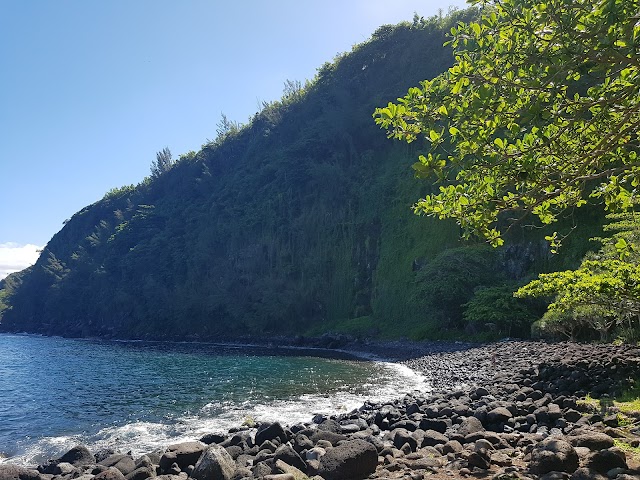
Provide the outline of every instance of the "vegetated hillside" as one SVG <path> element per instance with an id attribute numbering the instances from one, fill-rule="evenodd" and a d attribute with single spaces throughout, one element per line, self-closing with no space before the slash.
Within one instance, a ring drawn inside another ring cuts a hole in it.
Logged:
<path id="1" fill-rule="evenodd" d="M 452 62 L 450 48 L 442 46 L 450 26 L 475 14 L 471 9 L 445 17 L 379 28 L 368 41 L 320 68 L 315 79 L 302 88 L 290 85 L 281 101 L 267 105 L 242 128 L 229 124 L 197 153 L 184 154 L 169 170 L 135 186 L 112 190 L 101 200 L 76 213 L 48 243 L 36 265 L 0 282 L 1 328 L 6 331 L 23 331 L 70 336 L 109 336 L 127 338 L 224 338 L 265 334 L 316 334 L 331 331 L 390 336 L 441 337 L 451 332 L 482 330 L 484 320 L 499 324 L 501 334 L 526 332 L 532 313 L 525 305 L 512 306 L 511 284 L 535 272 L 578 261 L 584 251 L 587 234 L 575 233 L 562 258 L 550 260 L 541 234 L 519 233 L 511 247 L 498 252 L 482 245 L 460 244 L 456 225 L 414 216 L 409 206 L 432 186 L 414 179 L 410 169 L 420 145 L 403 146 L 387 139 L 371 120 L 374 108 L 397 98 L 421 80 L 442 73 Z M 500 318 L 481 313 L 500 299 L 502 311 L 523 308 L 522 317 Z"/>

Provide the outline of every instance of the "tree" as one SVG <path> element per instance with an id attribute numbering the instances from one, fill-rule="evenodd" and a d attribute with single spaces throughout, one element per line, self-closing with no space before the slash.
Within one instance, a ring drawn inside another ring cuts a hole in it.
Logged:
<path id="1" fill-rule="evenodd" d="M 168 147 L 165 147 L 163 150 L 156 153 L 156 160 L 153 161 L 150 168 L 151 170 L 151 175 L 153 179 L 157 178 L 161 175 L 170 170 L 173 166 L 175 162 L 172 159 L 172 155 Z"/>
<path id="2" fill-rule="evenodd" d="M 640 327 L 640 219 L 637 211 L 628 213 L 608 215 L 610 222 L 605 227 L 605 231 L 611 232 L 609 237 L 593 239 L 603 244 L 598 252 L 587 255 L 578 269 L 544 274 L 516 292 L 517 297 L 551 297 L 555 300 L 550 304 L 546 320 L 550 330 L 555 329 L 554 323 L 568 324 L 572 326 L 598 332 L 603 340 L 614 331 L 621 330 L 626 337 L 633 337 Z M 561 322 L 553 322 L 558 318 Z M 572 329 L 571 336 L 575 336 Z"/>
<path id="3" fill-rule="evenodd" d="M 475 234 L 485 238 L 494 246 L 502 244 L 502 221 L 511 226 L 533 213 L 543 225 L 553 223 L 562 210 L 584 205 L 588 197 L 600 199 L 609 211 L 628 209 L 638 195 L 640 170 L 638 126 L 640 122 L 640 0 L 500 0 L 493 2 L 474 0 L 484 7 L 480 20 L 452 28 L 450 45 L 454 48 L 455 64 L 448 71 L 432 80 L 423 81 L 396 102 L 375 110 L 375 122 L 389 131 L 387 136 L 411 142 L 424 137 L 431 146 L 413 167 L 418 178 L 434 177 L 439 185 L 439 191 L 419 200 L 413 207 L 416 213 L 457 220 L 465 237 Z M 556 233 L 549 237 L 555 247 L 560 241 Z"/>

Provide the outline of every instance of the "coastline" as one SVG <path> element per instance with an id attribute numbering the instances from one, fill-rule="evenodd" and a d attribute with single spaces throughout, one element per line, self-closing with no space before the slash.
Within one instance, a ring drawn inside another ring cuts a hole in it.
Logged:
<path id="1" fill-rule="evenodd" d="M 369 403 L 349 413 L 316 416 L 307 423 L 285 426 L 275 423 L 233 427 L 227 435 L 211 434 L 136 459 L 119 452 L 85 452 L 82 447 L 34 470 L 2 464 L 0 470 L 1 480 L 69 480 L 76 477 L 139 480 L 162 474 L 165 480 L 198 479 L 198 465 L 205 461 L 227 466 L 228 478 L 263 478 L 272 475 L 332 478 L 460 478 L 490 475 L 494 478 L 614 478 L 621 480 L 640 477 L 638 458 L 620 449 L 621 444 L 640 446 L 640 414 L 622 423 L 614 410 L 598 410 L 579 399 L 587 394 L 608 400 L 628 386 L 630 378 L 640 379 L 640 348 L 627 345 L 610 345 L 506 341 L 482 345 L 462 344 L 408 344 L 404 342 L 347 342 L 335 351 L 375 361 L 394 361 L 426 376 L 433 386 L 433 391 L 412 393 L 387 403 Z M 309 345 L 291 345 L 295 349 L 309 349 Z M 127 463 L 127 468 L 114 462 L 116 458 Z"/>

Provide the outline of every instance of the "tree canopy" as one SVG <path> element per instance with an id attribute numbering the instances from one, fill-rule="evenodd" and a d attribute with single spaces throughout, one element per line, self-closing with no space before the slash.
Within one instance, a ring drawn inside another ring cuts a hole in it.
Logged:
<path id="1" fill-rule="evenodd" d="M 557 329 L 565 330 L 570 327 L 569 331 L 573 337 L 576 328 L 596 330 L 604 340 L 612 331 L 621 330 L 626 338 L 638 340 L 640 321 L 640 219 L 637 212 L 632 212 L 609 215 L 609 223 L 604 227 L 609 236 L 594 239 L 602 244 L 598 252 L 587 255 L 577 270 L 562 271 L 542 274 L 538 278 L 518 290 L 515 295 L 519 297 L 555 297 L 540 327 L 553 333 Z"/>
<path id="2" fill-rule="evenodd" d="M 452 27 L 450 44 L 454 50 L 455 64 L 436 78 L 422 82 L 397 101 L 375 111 L 375 122 L 389 131 L 387 136 L 411 142 L 425 137 L 430 147 L 414 166 L 417 176 L 436 178 L 440 189 L 415 203 L 414 212 L 457 221 L 466 237 L 477 234 L 496 246 L 503 243 L 503 221 L 509 226 L 533 213 L 543 225 L 553 223 L 564 209 L 584 205 L 589 197 L 600 199 L 609 210 L 629 208 L 638 193 L 640 171 L 638 126 L 640 122 L 640 9 L 638 0 L 502 0 L 491 2 L 476 0 L 475 4 L 483 6 L 481 20 Z M 556 233 L 550 239 L 557 242 Z"/>

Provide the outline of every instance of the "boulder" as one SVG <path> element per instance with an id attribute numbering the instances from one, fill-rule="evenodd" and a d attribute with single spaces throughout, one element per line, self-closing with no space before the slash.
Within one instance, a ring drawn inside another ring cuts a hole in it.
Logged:
<path id="1" fill-rule="evenodd" d="M 418 441 L 414 437 L 411 432 L 403 428 L 398 428 L 393 431 L 393 444 L 395 448 L 400 449 L 406 444 L 408 444 L 411 450 L 414 451 L 418 448 Z"/>
<path id="2" fill-rule="evenodd" d="M 475 417 L 468 417 L 463 420 L 458 429 L 456 433 L 464 437 L 470 434 L 479 432 L 485 430 L 484 427 L 479 419 Z"/>
<path id="3" fill-rule="evenodd" d="M 449 425 L 447 421 L 443 419 L 437 419 L 423 418 L 419 424 L 419 428 L 423 430 L 434 430 L 440 433 L 444 434 L 447 429 Z"/>
<path id="4" fill-rule="evenodd" d="M 593 453 L 587 460 L 587 467 L 600 473 L 604 474 L 613 469 L 620 468 L 625 469 L 627 468 L 626 457 L 625 453 L 621 449 L 613 447 L 615 448 L 601 450 Z"/>
<path id="5" fill-rule="evenodd" d="M 503 407 L 497 407 L 487 413 L 487 422 L 490 424 L 502 424 L 507 422 L 513 416 L 507 408 Z"/>
<path id="6" fill-rule="evenodd" d="M 438 432 L 434 430 L 426 430 L 422 438 L 421 447 L 434 446 L 447 443 L 449 440 L 449 438 L 443 434 Z"/>
<path id="7" fill-rule="evenodd" d="M 94 478 L 94 480 L 125 480 L 125 476 L 118 469 L 113 467 L 109 467 L 108 469 L 98 474 Z"/>
<path id="8" fill-rule="evenodd" d="M 327 431 L 317 430 L 309 437 L 311 441 L 315 444 L 323 440 L 328 442 L 334 446 L 339 442 L 348 439 L 345 435 L 338 434 Z"/>
<path id="9" fill-rule="evenodd" d="M 304 472 L 299 469 L 280 460 L 276 460 L 275 464 L 275 468 L 281 471 L 285 474 L 288 474 L 292 476 L 294 480 L 307 480 L 308 478 Z"/>
<path id="10" fill-rule="evenodd" d="M 178 444 L 170 445 L 160 459 L 159 465 L 162 473 L 170 473 L 171 467 L 175 462 L 181 470 L 185 470 L 187 466 L 196 464 L 206 447 L 206 445 L 198 441 L 193 442 L 186 442 Z"/>
<path id="11" fill-rule="evenodd" d="M 455 440 L 450 440 L 443 445 L 442 449 L 442 453 L 446 455 L 446 454 L 451 453 L 457 453 L 462 452 L 463 448 L 462 444 L 459 441 Z"/>
<path id="12" fill-rule="evenodd" d="M 0 464 L 0 480 L 41 480 L 40 472 L 15 465 L 8 464 Z"/>
<path id="13" fill-rule="evenodd" d="M 281 461 L 300 470 L 306 470 L 306 464 L 292 446 L 288 444 L 283 444 L 277 448 L 274 455 L 274 459 L 276 462 Z"/>
<path id="14" fill-rule="evenodd" d="M 141 466 L 125 476 L 126 480 L 144 480 L 148 478 L 156 476 L 155 468 L 148 466 Z"/>
<path id="15" fill-rule="evenodd" d="M 208 447 L 204 451 L 197 462 L 193 471 L 191 477 L 197 480 L 230 480 L 234 477 L 236 469 L 236 464 L 227 451 L 222 447 L 216 444 L 213 444 Z"/>
<path id="16" fill-rule="evenodd" d="M 552 471 L 567 472 L 572 473 L 578 468 L 579 462 L 578 455 L 570 443 L 556 438 L 549 437 L 538 444 L 531 452 L 530 469 L 535 474 L 542 475 Z"/>
<path id="17" fill-rule="evenodd" d="M 223 443 L 227 438 L 225 435 L 216 433 L 209 433 L 201 437 L 200 441 L 205 444 L 209 445 L 214 443 L 217 444 Z"/>
<path id="18" fill-rule="evenodd" d="M 591 432 L 569 437 L 569 440 L 574 447 L 586 447 L 592 450 L 599 450 L 613 447 L 615 441 L 609 436 L 600 432 Z"/>
<path id="19" fill-rule="evenodd" d="M 468 465 L 471 467 L 476 467 L 487 471 L 490 467 L 490 456 L 484 451 L 475 451 L 468 454 L 467 459 Z"/>
<path id="20" fill-rule="evenodd" d="M 77 445 L 67 452 L 55 462 L 60 463 L 66 462 L 76 467 L 91 465 L 96 464 L 95 458 L 91 452 L 83 445 Z"/>
<path id="21" fill-rule="evenodd" d="M 570 480 L 609 480 L 607 476 L 603 475 L 596 471 L 585 467 L 583 467 L 576 470 L 570 478 Z"/>
<path id="22" fill-rule="evenodd" d="M 373 445 L 363 440 L 357 439 L 343 442 L 338 446 L 328 449 L 325 454 L 320 459 L 320 465 L 317 473 L 327 480 L 352 480 L 365 478 L 376 470 L 378 459 L 377 451 Z"/>
<path id="23" fill-rule="evenodd" d="M 113 467 L 119 470 L 125 476 L 134 471 L 136 467 L 136 463 L 132 457 L 128 455 L 118 454 L 112 454 L 104 459 L 98 464 L 108 467 Z"/>
<path id="24" fill-rule="evenodd" d="M 287 442 L 287 437 L 286 432 L 279 422 L 275 422 L 270 424 L 263 424 L 260 429 L 256 432 L 255 439 L 255 445 L 262 445 L 263 442 L 268 440 L 271 441 L 277 439 L 281 442 Z"/>
<path id="25" fill-rule="evenodd" d="M 79 474 L 78 469 L 71 464 L 67 462 L 60 462 L 52 468 L 51 473 L 57 476 L 65 476 L 74 474 L 75 477 Z"/>

